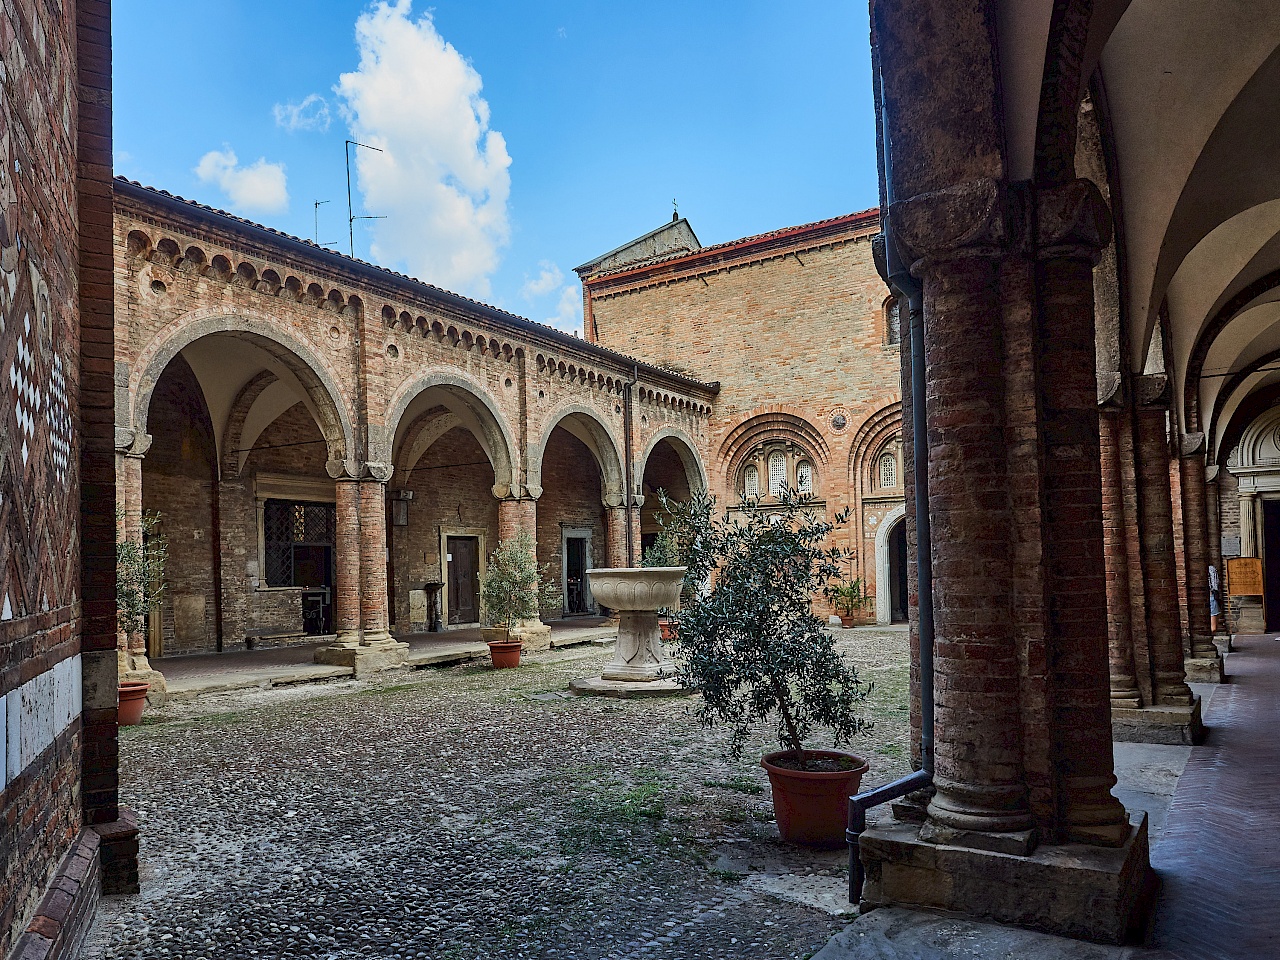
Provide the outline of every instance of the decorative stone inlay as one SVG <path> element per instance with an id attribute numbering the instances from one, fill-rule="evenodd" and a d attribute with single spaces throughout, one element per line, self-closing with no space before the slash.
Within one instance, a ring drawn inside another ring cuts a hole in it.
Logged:
<path id="1" fill-rule="evenodd" d="M 597 602 L 619 612 L 619 631 L 613 660 L 600 675 L 606 680 L 652 681 L 670 675 L 675 667 L 664 655 L 657 617 L 658 608 L 677 608 L 686 567 L 627 568 L 593 569 L 587 571 L 592 593 Z"/>

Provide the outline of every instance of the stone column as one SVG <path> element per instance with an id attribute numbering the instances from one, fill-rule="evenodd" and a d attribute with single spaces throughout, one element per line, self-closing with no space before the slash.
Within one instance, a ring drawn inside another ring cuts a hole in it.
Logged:
<path id="1" fill-rule="evenodd" d="M 1079 180 L 1036 192 L 1037 297 L 1039 304 L 1040 413 L 1043 458 L 1041 538 L 1047 615 L 1051 758 L 1060 818 L 1054 839 L 1118 847 L 1129 839 L 1130 827 L 1125 809 L 1110 791 L 1115 784 L 1111 738 L 1106 576 L 1097 394 L 1093 268 L 1110 238 L 1109 212 L 1095 185 Z"/>
<path id="2" fill-rule="evenodd" d="M 949 198 L 918 198 L 895 221 L 911 249 L 920 251 L 915 271 L 924 281 L 930 443 L 929 482 L 933 530 L 936 738 L 935 789 L 920 839 L 1025 855 L 1035 846 L 1023 767 L 1020 707 L 1020 667 L 1010 598 L 1015 588 L 1011 546 L 1015 538 L 1006 462 L 1004 365 L 998 266 L 1003 253 L 997 222 L 979 223 L 962 232 L 980 238 L 961 247 L 939 249 L 935 236 L 954 236 L 958 231 L 940 229 L 949 217 L 977 212 L 995 216 L 996 198 L 986 210 L 980 183 L 964 208 L 953 212 Z"/>
<path id="3" fill-rule="evenodd" d="M 1153 702 L 1159 705 L 1191 705 L 1194 698 L 1185 681 L 1174 548 L 1171 489 L 1169 480 L 1170 462 L 1167 434 L 1167 411 L 1163 403 L 1140 402 L 1135 411 L 1136 452 L 1138 463 L 1138 482 L 1141 505 L 1140 531 L 1142 544 L 1148 642 L 1154 683 Z M 1158 377 L 1159 383 L 1151 384 L 1152 378 L 1144 377 L 1148 384 L 1148 393 L 1165 390 L 1164 377 Z"/>
<path id="4" fill-rule="evenodd" d="M 383 645 L 392 642 L 389 630 L 387 575 L 386 510 L 386 484 L 378 480 L 364 480 L 359 483 L 360 539 L 360 611 L 361 641 L 363 645 Z"/>
<path id="5" fill-rule="evenodd" d="M 1205 467 L 1203 455 L 1204 434 L 1184 437 L 1179 463 L 1183 509 L 1184 557 L 1187 580 L 1186 589 L 1190 646 L 1190 657 L 1185 665 L 1188 678 L 1200 682 L 1222 682 L 1222 659 L 1213 643 L 1209 609 L 1208 566 L 1208 527 Z"/>
<path id="6" fill-rule="evenodd" d="M 359 505 L 360 499 L 359 482 L 349 478 L 340 478 L 335 483 L 335 506 L 336 520 L 335 543 L 335 581 L 334 616 L 337 646 L 355 648 L 360 642 L 361 615 L 360 608 L 360 548 Z"/>
<path id="7" fill-rule="evenodd" d="M 1104 553 L 1107 587 L 1107 604 L 1110 686 L 1112 708 L 1139 708 L 1142 703 L 1136 680 L 1127 541 L 1129 528 L 1125 508 L 1120 436 L 1123 424 L 1124 410 L 1109 406 L 1099 410 L 1100 456 L 1102 470 Z"/>

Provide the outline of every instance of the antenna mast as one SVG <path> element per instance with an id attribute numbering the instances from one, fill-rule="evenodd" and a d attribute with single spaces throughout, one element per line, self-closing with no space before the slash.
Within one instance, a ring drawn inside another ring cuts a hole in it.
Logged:
<path id="1" fill-rule="evenodd" d="M 386 219 L 386 216 L 357 216 L 353 214 L 350 168 L 350 149 L 352 145 L 377 152 L 385 152 L 381 149 L 348 139 L 345 143 L 344 150 L 346 165 L 347 191 L 349 222 L 349 254 L 354 260 L 354 219 Z"/>

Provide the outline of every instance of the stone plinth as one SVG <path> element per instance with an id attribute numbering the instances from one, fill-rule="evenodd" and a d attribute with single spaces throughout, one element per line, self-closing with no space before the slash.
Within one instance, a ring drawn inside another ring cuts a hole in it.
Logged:
<path id="1" fill-rule="evenodd" d="M 641 681 L 629 681 L 611 680 L 602 677 L 577 679 L 570 682 L 570 692 L 583 696 L 603 696 L 621 698 L 671 697 L 690 695 L 693 691 L 680 685 L 676 680 L 670 678 Z"/>
<path id="2" fill-rule="evenodd" d="M 1160 705 L 1134 709 L 1112 708 L 1112 732 L 1114 741 L 1183 745 L 1193 745 L 1203 742 L 1205 731 L 1201 716 L 1202 702 L 1197 695 L 1191 705 Z"/>
<path id="3" fill-rule="evenodd" d="M 538 620 L 527 620 L 512 626 L 509 632 L 509 640 L 519 640 L 522 644 L 522 649 L 528 651 L 545 650 L 551 648 L 551 627 Z M 508 631 L 500 627 L 486 627 L 481 630 L 482 638 L 486 643 L 500 641 L 508 639 Z"/>
<path id="4" fill-rule="evenodd" d="M 372 644 L 348 645 L 335 645 L 318 648 L 314 655 L 314 662 L 318 664 L 353 668 L 355 676 L 359 677 L 386 670 L 406 666 L 409 647 L 407 643 L 391 640 Z"/>
<path id="5" fill-rule="evenodd" d="M 1184 663 L 1187 682 L 1192 683 L 1224 683 L 1223 662 L 1221 656 L 1216 655 L 1212 657 L 1195 657 L 1186 659 Z"/>
<path id="6" fill-rule="evenodd" d="M 1150 866 L 1145 813 L 1121 848 L 1111 848 L 1073 844 L 1039 847 L 1027 857 L 921 841 L 918 828 L 908 824 L 880 825 L 861 834 L 860 853 L 866 874 L 861 903 L 862 912 L 884 906 L 920 908 L 1024 927 L 1068 937 L 1106 943 L 1133 941 L 1143 928 L 1152 904 L 1155 878 Z"/>
<path id="7" fill-rule="evenodd" d="M 650 568 L 596 569 L 587 571 L 592 592 L 597 601 L 619 612 L 620 621 L 613 659 L 601 674 L 602 680 L 643 682 L 657 681 L 674 673 L 674 665 L 665 656 L 662 645 L 657 612 L 661 608 L 674 608 L 678 606 L 685 568 L 648 567 Z"/>

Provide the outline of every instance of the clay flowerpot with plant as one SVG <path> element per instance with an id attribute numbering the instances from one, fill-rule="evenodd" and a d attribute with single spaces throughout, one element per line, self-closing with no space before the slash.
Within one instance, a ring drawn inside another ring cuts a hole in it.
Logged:
<path id="1" fill-rule="evenodd" d="M 672 504 L 663 524 L 685 545 L 686 585 L 691 586 L 676 618 L 679 632 L 675 650 L 679 682 L 701 694 L 696 712 L 703 724 L 728 726 L 730 752 L 736 757 L 762 721 L 775 723 L 780 750 L 766 754 L 761 761 L 771 781 L 776 819 L 783 840 L 812 845 L 838 845 L 844 841 L 847 798 L 855 792 L 868 765 L 864 758 L 833 749 L 810 749 L 807 745 L 816 730 L 823 729 L 834 748 L 847 743 L 866 725 L 858 707 L 870 690 L 835 647 L 835 642 L 811 607 L 815 595 L 830 597 L 846 555 L 827 544 L 836 524 L 846 522 L 843 514 L 830 522 L 818 516 L 812 496 L 784 490 L 777 503 L 764 507 L 750 500 L 731 513 L 717 514 L 714 499 L 703 495 L 685 504 Z"/>
<path id="2" fill-rule="evenodd" d="M 642 560 L 642 567 L 659 568 L 676 568 L 684 565 L 677 538 L 672 530 L 663 529 L 645 551 Z M 675 640 L 677 632 L 674 615 L 679 608 L 678 604 L 675 610 L 664 608 L 659 610 L 658 621 L 662 642 L 671 642 Z M 666 503 L 665 494 L 659 490 L 659 496 L 662 502 Z"/>
<path id="3" fill-rule="evenodd" d="M 871 599 L 865 595 L 861 578 L 854 578 L 837 584 L 830 589 L 828 596 L 839 617 L 843 628 L 849 628 L 856 624 L 859 613 L 867 607 Z"/>
<path id="4" fill-rule="evenodd" d="M 140 516 L 134 535 L 126 535 L 126 516 L 123 510 L 117 510 L 117 566 L 116 571 L 117 627 L 127 639 L 121 665 L 122 675 L 118 683 L 118 724 L 135 726 L 140 720 L 153 684 L 142 677 L 150 675 L 164 681 L 152 670 L 135 671 L 131 668 L 140 659 L 145 667 L 145 657 L 132 655 L 129 650 L 142 648 L 142 636 L 152 612 L 160 607 L 166 588 L 167 541 L 161 530 L 161 514 L 148 510 Z"/>
<path id="5" fill-rule="evenodd" d="M 560 599 L 559 591 L 547 576 L 545 567 L 540 568 L 536 561 L 534 541 L 528 532 L 522 531 L 514 537 L 501 542 L 489 557 L 484 575 L 481 579 L 481 598 L 485 627 L 481 632 L 489 647 L 494 668 L 508 668 L 519 666 L 522 640 L 512 637 L 512 629 L 525 621 L 537 618 L 541 609 L 554 606 Z"/>

